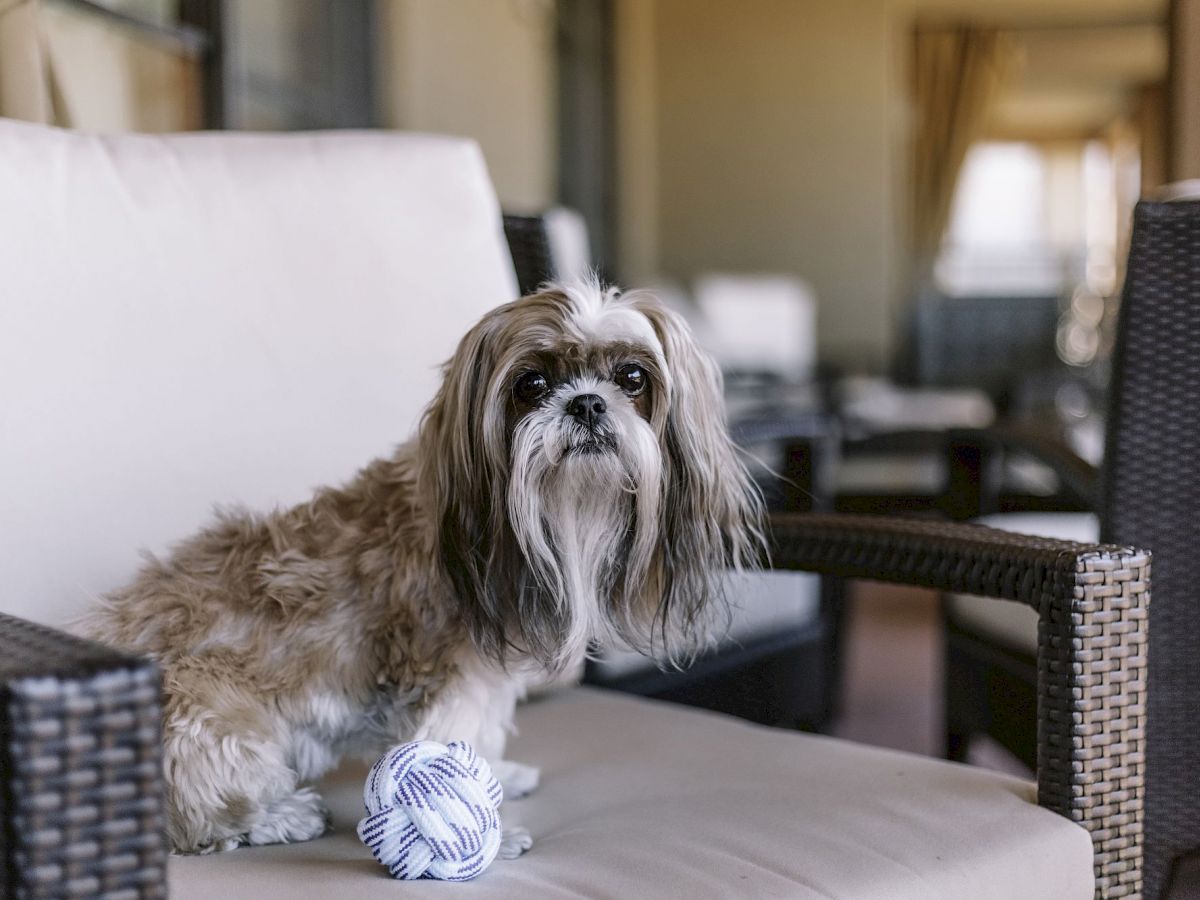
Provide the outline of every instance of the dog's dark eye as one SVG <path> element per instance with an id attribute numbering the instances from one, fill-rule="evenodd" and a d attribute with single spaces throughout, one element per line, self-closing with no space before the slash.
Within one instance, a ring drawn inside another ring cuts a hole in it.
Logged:
<path id="1" fill-rule="evenodd" d="M 628 395 L 635 396 L 643 392 L 647 381 L 645 373 L 641 367 L 635 364 L 627 364 L 620 367 L 616 372 L 614 378 L 615 383 Z"/>
<path id="2" fill-rule="evenodd" d="M 535 403 L 549 393 L 550 389 L 549 382 L 541 372 L 527 372 L 519 377 L 514 386 L 514 393 L 517 399 L 527 404 Z"/>

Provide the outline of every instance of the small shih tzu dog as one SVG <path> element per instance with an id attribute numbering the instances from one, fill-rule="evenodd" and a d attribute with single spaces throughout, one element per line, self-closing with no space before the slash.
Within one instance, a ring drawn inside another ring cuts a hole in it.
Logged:
<path id="1" fill-rule="evenodd" d="M 593 282 L 546 289 L 490 311 L 461 341 L 413 442 L 369 465 L 344 487 L 319 491 L 307 504 L 264 515 L 229 510 L 162 560 L 151 558 L 129 586 L 108 596 L 88 624 L 93 637 L 157 660 L 163 673 L 165 773 L 171 843 L 178 853 L 200 853 L 318 837 L 327 829 L 328 814 L 310 784 L 348 754 L 374 758 L 401 741 L 467 739 L 490 762 L 511 798 L 537 785 L 538 770 L 501 759 L 516 704 L 530 684 L 580 661 L 592 643 L 622 642 L 669 665 L 684 662 L 707 644 L 726 612 L 724 570 L 755 566 L 762 550 L 761 503 L 726 431 L 719 370 L 695 344 L 685 322 L 650 295 L 601 288 Z M 510 828 L 503 837 L 502 856 L 517 856 L 532 843 L 526 831 Z"/>

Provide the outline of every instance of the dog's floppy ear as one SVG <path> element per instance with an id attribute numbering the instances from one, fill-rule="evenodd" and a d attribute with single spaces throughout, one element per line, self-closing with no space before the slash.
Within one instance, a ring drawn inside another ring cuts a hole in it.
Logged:
<path id="1" fill-rule="evenodd" d="M 506 475 L 503 401 L 496 396 L 500 388 L 493 380 L 497 365 L 496 334 L 504 307 L 482 318 L 463 338 L 445 369 L 442 385 L 423 417 L 419 435 L 419 486 L 434 524 L 435 552 L 470 631 L 482 649 L 501 659 L 506 645 L 507 614 L 497 591 L 503 581 L 494 570 L 497 543 L 507 531 L 505 508 Z"/>
<path id="2" fill-rule="evenodd" d="M 655 615 L 655 652 L 673 663 L 702 647 L 715 615 L 729 617 L 725 594 L 726 569 L 756 569 L 764 546 L 762 501 L 728 434 L 724 406 L 722 374 L 713 359 L 697 345 L 686 321 L 651 296 L 632 293 L 629 297 L 650 321 L 663 348 L 668 378 L 666 394 L 652 414 L 662 443 L 664 491 L 660 521 L 660 551 L 658 579 L 661 597 Z"/>

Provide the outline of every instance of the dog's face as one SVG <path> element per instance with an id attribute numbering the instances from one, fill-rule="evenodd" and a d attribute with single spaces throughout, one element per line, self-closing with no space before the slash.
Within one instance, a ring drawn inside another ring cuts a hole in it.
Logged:
<path id="1" fill-rule="evenodd" d="M 754 565 L 759 555 L 761 504 L 726 434 L 719 370 L 694 344 L 688 326 L 651 296 L 580 284 L 547 290 L 495 309 L 467 334 L 447 368 L 444 383 L 423 422 L 420 440 L 421 484 L 439 528 L 440 561 L 474 639 L 482 651 L 503 661 L 513 651 L 555 669 L 578 657 L 589 641 L 616 637 L 652 655 L 675 662 L 703 644 L 715 620 L 726 614 L 721 579 L 725 568 Z"/>

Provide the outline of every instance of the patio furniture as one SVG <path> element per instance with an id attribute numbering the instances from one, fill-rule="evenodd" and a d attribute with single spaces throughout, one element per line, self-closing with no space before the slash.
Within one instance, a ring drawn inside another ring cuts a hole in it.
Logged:
<path id="1" fill-rule="evenodd" d="M 517 294 L 499 213 L 477 146 L 457 139 L 388 134 L 127 136 L 104 138 L 0 121 L 0 247 L 4 247 L 4 303 L 0 305 L 0 472 L 4 472 L 2 612 L 57 625 L 130 576 L 141 545 L 156 551 L 202 524 L 214 500 L 261 508 L 303 500 L 315 485 L 336 482 L 410 432 L 455 341 L 484 310 Z M 971 767 L 754 726 L 725 717 L 592 688 L 560 690 L 519 710 L 513 756 L 543 768 L 540 791 L 501 810 L 506 822 L 530 827 L 536 844 L 523 859 L 497 862 L 479 881 L 453 888 L 467 897 L 639 896 L 1045 897 L 1132 896 L 1141 890 L 1146 618 L 1150 557 L 1135 548 L 1025 538 L 976 526 L 817 514 L 778 515 L 771 523 L 771 567 L 998 596 L 1039 610 L 1039 753 L 1036 785 Z M 321 786 L 334 811 L 334 833 L 313 842 L 167 860 L 167 880 L 123 884 L 114 896 L 257 897 L 394 897 L 397 887 L 353 836 L 363 770 L 349 765 Z M 108 822 L 102 803 L 39 790 L 21 774 L 27 751 L 12 729 L 4 731 L 2 889 L 18 896 L 57 896 L 67 866 L 76 877 L 102 879 L 116 864 L 96 834 Z M 28 675 L 13 649 L 28 625 L 0 623 L 6 714 L 15 722 L 12 688 Z M 151 805 L 161 801 L 151 780 L 131 788 Z M 445 891 L 442 884 L 405 885 L 406 897 Z M 88 783 L 88 768 L 67 757 L 64 773 Z M 28 829 L 34 809 L 52 816 L 46 828 Z M 47 653 L 78 657 L 72 638 Z M 156 834 L 150 815 L 140 835 Z"/>

